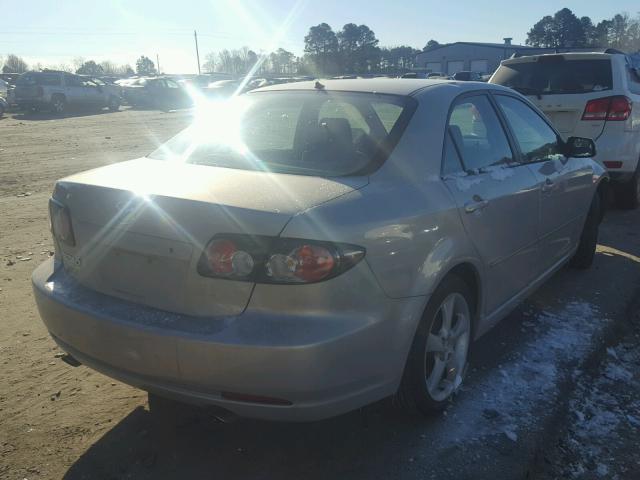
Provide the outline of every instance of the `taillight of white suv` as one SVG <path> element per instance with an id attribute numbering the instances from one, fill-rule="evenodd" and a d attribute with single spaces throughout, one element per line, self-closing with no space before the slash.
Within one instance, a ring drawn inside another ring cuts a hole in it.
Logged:
<path id="1" fill-rule="evenodd" d="M 630 117 L 632 109 L 632 104 L 630 99 L 624 96 L 613 96 L 591 100 L 587 103 L 582 118 L 583 121 L 625 121 Z"/>

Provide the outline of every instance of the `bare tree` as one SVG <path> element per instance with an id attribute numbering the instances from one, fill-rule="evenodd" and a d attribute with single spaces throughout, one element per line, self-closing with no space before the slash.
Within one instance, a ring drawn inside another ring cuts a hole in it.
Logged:
<path id="1" fill-rule="evenodd" d="M 217 64 L 215 52 L 209 52 L 204 56 L 205 61 L 202 66 L 204 71 L 208 73 L 213 73 Z"/>
<path id="2" fill-rule="evenodd" d="M 72 61 L 74 71 L 75 70 L 77 70 L 82 67 L 82 66 L 85 62 L 85 59 L 81 56 L 75 56 Z"/>
<path id="3" fill-rule="evenodd" d="M 14 54 L 9 54 L 6 59 L 2 71 L 5 73 L 25 73 L 28 69 L 28 64 L 20 57 Z"/>

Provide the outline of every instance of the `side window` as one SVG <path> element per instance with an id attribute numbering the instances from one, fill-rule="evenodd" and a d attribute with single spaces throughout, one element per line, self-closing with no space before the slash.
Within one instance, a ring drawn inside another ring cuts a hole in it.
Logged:
<path id="1" fill-rule="evenodd" d="M 173 81 L 168 79 L 165 79 L 166 86 L 169 88 L 175 88 L 175 89 L 179 88 L 179 85 Z"/>
<path id="2" fill-rule="evenodd" d="M 462 156 L 462 161 L 467 170 L 473 170 L 513 162 L 514 157 L 504 130 L 492 105 L 485 95 L 466 97 L 456 103 L 449 118 L 448 131 Z"/>
<path id="3" fill-rule="evenodd" d="M 79 87 L 83 86 L 83 82 L 82 82 L 81 78 L 73 75 L 65 75 L 65 80 L 66 86 L 73 87 Z"/>
<path id="4" fill-rule="evenodd" d="M 562 156 L 560 143 L 556 134 L 542 118 L 530 107 L 523 102 L 510 96 L 497 95 L 496 98 L 508 121 L 524 158 L 525 162 L 536 162 L 546 160 L 558 155 Z"/>
<path id="5" fill-rule="evenodd" d="M 452 174 L 463 171 L 464 169 L 457 151 L 452 139 L 451 135 L 448 131 L 445 135 L 445 141 L 444 154 L 442 166 L 442 175 L 447 175 Z"/>

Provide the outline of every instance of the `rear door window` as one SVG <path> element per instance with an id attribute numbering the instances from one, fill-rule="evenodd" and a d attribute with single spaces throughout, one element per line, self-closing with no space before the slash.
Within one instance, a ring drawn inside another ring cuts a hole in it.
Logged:
<path id="1" fill-rule="evenodd" d="M 613 89 L 613 81 L 611 59 L 603 59 L 567 60 L 562 56 L 551 56 L 549 57 L 540 57 L 538 61 L 506 64 L 500 67 L 492 80 L 493 83 L 509 87 L 525 95 L 550 94 L 577 94 L 609 90 Z"/>
<path id="2" fill-rule="evenodd" d="M 512 97 L 501 95 L 495 96 L 516 138 L 524 161 L 528 163 L 542 161 L 562 156 L 560 143 L 556 133 L 534 110 L 523 102 Z"/>
<path id="3" fill-rule="evenodd" d="M 457 101 L 451 113 L 448 125 L 448 132 L 461 155 L 466 170 L 472 171 L 495 165 L 505 164 L 513 162 L 514 157 L 505 133 L 493 107 L 485 94 L 467 97 Z"/>

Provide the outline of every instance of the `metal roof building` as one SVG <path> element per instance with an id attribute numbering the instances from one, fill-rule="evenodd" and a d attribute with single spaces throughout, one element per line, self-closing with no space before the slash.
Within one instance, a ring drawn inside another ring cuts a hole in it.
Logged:
<path id="1" fill-rule="evenodd" d="M 456 42 L 435 47 L 417 54 L 416 59 L 416 66 L 429 72 L 440 72 L 448 75 L 452 75 L 459 71 L 472 71 L 484 74 L 489 74 L 496 70 L 500 64 L 500 61 L 509 58 L 514 54 L 523 55 L 530 55 L 542 53 L 548 53 L 551 49 L 511 44 L 511 38 L 505 38 L 503 43 Z"/>

